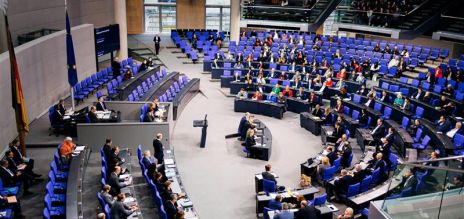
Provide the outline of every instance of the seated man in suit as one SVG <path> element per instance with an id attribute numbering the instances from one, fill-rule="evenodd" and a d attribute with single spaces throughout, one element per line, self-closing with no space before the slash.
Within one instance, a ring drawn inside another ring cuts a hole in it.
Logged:
<path id="1" fill-rule="evenodd" d="M 361 88 L 356 91 L 356 94 L 363 95 L 363 96 L 367 94 L 368 92 L 368 91 L 365 86 L 366 85 L 362 85 Z"/>
<path id="2" fill-rule="evenodd" d="M 14 218 L 17 219 L 21 219 L 26 218 L 22 213 L 21 209 L 20 200 L 15 196 L 0 195 L 0 209 L 12 208 L 12 209 L 14 213 Z M 16 198 L 17 202 L 9 202 L 7 198 L 12 197 Z"/>
<path id="3" fill-rule="evenodd" d="M 393 127 L 389 127 L 387 133 L 388 134 L 384 137 L 387 141 L 388 139 L 388 142 L 393 143 L 394 137 L 394 132 Z"/>
<path id="4" fill-rule="evenodd" d="M 344 141 L 342 145 L 342 149 L 338 151 L 339 156 L 341 156 L 341 166 L 347 168 L 351 166 L 351 164 L 349 161 L 349 159 L 352 154 L 352 149 L 349 141 Z"/>
<path id="5" fill-rule="evenodd" d="M 375 103 L 374 97 L 370 95 L 369 94 L 368 98 L 364 104 L 364 105 L 368 107 L 373 108 L 373 107 Z"/>
<path id="6" fill-rule="evenodd" d="M 110 194 L 111 186 L 107 184 L 105 186 L 104 184 L 102 191 L 100 193 L 101 197 L 102 197 L 106 204 L 108 204 L 110 208 L 111 208 L 115 200 L 113 196 Z"/>
<path id="7" fill-rule="evenodd" d="M 446 119 L 444 115 L 441 115 L 439 119 L 435 124 L 438 130 L 439 131 L 443 133 L 445 133 L 449 130 L 451 125 L 449 121 Z"/>
<path id="8" fill-rule="evenodd" d="M 388 177 L 387 172 L 387 167 L 386 163 L 383 159 L 383 155 L 382 153 L 378 153 L 375 155 L 375 159 L 369 161 L 368 169 L 369 168 L 371 172 L 377 169 L 379 169 L 380 173 L 380 179 L 379 183 L 381 183 L 385 181 Z"/>
<path id="9" fill-rule="evenodd" d="M 380 144 L 376 146 L 376 150 L 373 156 L 376 156 L 377 153 L 382 153 L 382 156 L 387 165 L 387 167 L 389 167 L 391 166 L 391 162 L 389 158 L 390 157 L 391 149 L 392 142 L 391 142 L 386 138 L 381 138 L 381 144 Z"/>
<path id="10" fill-rule="evenodd" d="M 365 109 L 364 108 L 361 110 L 361 114 L 358 120 L 360 126 L 366 126 L 368 124 L 369 118 L 367 114 Z"/>
<path id="11" fill-rule="evenodd" d="M 367 175 L 366 171 L 361 168 L 363 167 L 359 164 L 356 164 L 354 169 L 353 176 L 353 180 L 354 182 L 352 183 L 360 183 Z"/>
<path id="12" fill-rule="evenodd" d="M 108 159 L 111 155 L 113 146 L 112 148 L 112 139 L 109 139 L 109 138 L 105 140 L 105 143 L 103 147 L 103 151 L 105 156 L 105 159 Z"/>
<path id="13" fill-rule="evenodd" d="M 108 108 L 107 108 L 105 103 L 104 100 L 103 96 L 100 96 L 98 99 L 98 101 L 96 105 L 97 112 L 98 111 L 108 111 Z"/>
<path id="14" fill-rule="evenodd" d="M 312 115 L 318 117 L 322 117 L 323 114 L 322 109 L 321 109 L 319 104 L 317 104 L 312 112 Z"/>
<path id="15" fill-rule="evenodd" d="M 407 169 L 403 175 L 402 180 L 402 181 L 400 184 L 392 193 L 396 194 L 400 193 L 404 190 L 408 189 L 412 189 L 412 191 L 414 191 L 416 187 L 417 183 L 417 179 L 415 175 L 414 174 L 412 169 Z"/>
<path id="16" fill-rule="evenodd" d="M 335 194 L 338 199 L 340 194 L 346 194 L 350 185 L 354 184 L 354 181 L 352 176 L 347 173 L 349 172 L 345 169 L 342 169 L 339 178 L 334 181 L 335 189 Z"/>
<path id="17" fill-rule="evenodd" d="M 9 169 L 14 172 L 20 172 L 22 177 L 25 177 L 27 180 L 32 181 L 34 181 L 33 180 L 37 182 L 39 181 L 43 181 L 43 179 L 38 178 L 34 176 L 30 169 L 28 169 L 26 164 L 22 163 L 23 164 L 19 164 L 14 161 L 14 155 L 12 151 L 6 151 L 5 154 L 5 159 L 8 161 L 9 165 Z"/>
<path id="18" fill-rule="evenodd" d="M 451 84 L 448 84 L 445 89 L 444 88 L 442 92 L 443 94 L 444 95 L 445 95 L 449 97 L 453 97 L 454 95 L 454 89 Z"/>
<path id="19" fill-rule="evenodd" d="M 385 128 L 383 124 L 383 121 L 380 117 L 377 121 L 377 125 L 376 126 L 371 132 L 371 134 L 373 138 L 375 143 L 378 144 L 380 143 L 380 139 L 384 136 L 385 132 Z"/>
<path id="20" fill-rule="evenodd" d="M 423 90 L 420 86 L 417 91 L 417 92 L 414 93 L 411 97 L 412 99 L 421 100 L 422 100 L 422 99 L 424 95 L 424 94 Z"/>
<path id="21" fill-rule="evenodd" d="M 117 199 L 114 202 L 111 208 L 110 212 L 111 218 L 118 219 L 126 219 L 135 212 L 138 208 L 136 205 L 130 206 L 129 206 L 125 203 L 124 203 L 126 196 L 125 198 L 125 194 L 121 193 L 117 195 Z"/>
<path id="22" fill-rule="evenodd" d="M 341 123 L 337 121 L 336 121 L 334 125 L 334 130 L 332 134 L 333 135 L 327 136 L 327 141 L 330 142 L 334 143 L 339 139 L 340 139 L 345 132 L 344 128 L 343 128 Z M 338 121 L 338 118 L 337 119 Z"/>
<path id="23" fill-rule="evenodd" d="M 270 200 L 268 206 L 268 208 L 275 210 L 281 210 L 282 208 L 282 199 L 283 199 L 281 195 L 279 194 L 277 194 L 275 198 L 275 199 Z"/>
<path id="24" fill-rule="evenodd" d="M 265 171 L 261 173 L 263 174 L 262 175 L 263 179 L 269 180 L 275 182 L 276 186 L 277 184 L 277 182 L 274 175 L 271 170 L 272 167 L 271 164 L 266 164 L 265 167 Z"/>
<path id="25" fill-rule="evenodd" d="M 121 189 L 131 184 L 132 184 L 132 177 L 120 178 L 119 176 L 121 173 L 121 167 L 117 166 L 116 165 L 108 178 L 108 183 L 111 187 L 110 190 L 110 194 L 114 196 L 116 196 L 120 194 L 121 193 Z"/>
<path id="26" fill-rule="evenodd" d="M 118 146 L 116 146 L 111 149 L 111 152 L 107 158 L 106 156 L 106 160 L 108 165 L 109 170 L 112 170 L 113 168 L 113 167 L 122 165 L 125 161 L 124 158 L 119 157 L 120 150 Z M 121 172 L 125 172 L 124 168 L 123 171 Z"/>
<path id="27" fill-rule="evenodd" d="M 95 106 L 91 106 L 89 113 L 88 111 L 88 116 L 91 124 L 92 123 L 97 123 L 99 122 L 99 118 L 98 118 L 96 113 L 97 113 L 96 107 Z"/>
<path id="28" fill-rule="evenodd" d="M 320 210 L 316 208 L 312 205 L 308 205 L 307 201 L 306 200 L 302 200 L 300 204 L 300 209 L 294 214 L 296 219 L 307 219 L 320 218 L 320 214 L 321 214 Z"/>
<path id="29" fill-rule="evenodd" d="M 9 148 L 10 148 L 10 151 L 12 151 L 14 156 L 13 159 L 18 165 L 22 164 L 26 164 L 26 166 L 25 171 L 29 173 L 31 175 L 35 177 L 40 177 L 41 175 L 33 172 L 34 164 L 34 159 L 27 157 L 23 156 L 19 147 L 20 146 L 20 142 L 16 139 L 14 139 L 11 144 Z"/>
<path id="30" fill-rule="evenodd" d="M 145 150 L 147 151 L 144 151 L 143 155 L 142 162 L 146 168 L 147 167 L 151 165 L 149 164 L 157 164 L 157 162 L 156 158 L 154 158 L 151 154 L 150 150 Z"/>
<path id="31" fill-rule="evenodd" d="M 143 122 L 153 122 L 155 118 L 155 113 L 153 108 L 148 108 L 147 112 L 146 112 L 144 117 Z"/>
<path id="32" fill-rule="evenodd" d="M 178 212 L 182 210 L 181 207 L 178 207 L 177 202 L 177 196 L 176 194 L 172 194 L 170 197 L 170 199 L 165 202 L 164 206 L 167 216 L 168 219 L 177 219 L 177 216 Z"/>
<path id="33" fill-rule="evenodd" d="M 422 127 L 421 123 L 419 119 L 415 119 L 413 123 L 413 124 L 410 125 L 408 132 L 409 132 L 411 136 L 415 136 L 418 129 L 421 128 L 422 128 Z"/>
<path id="34" fill-rule="evenodd" d="M 411 105 L 409 99 L 405 98 L 404 101 L 403 105 L 399 107 L 401 108 L 399 109 L 405 110 L 403 111 L 409 112 L 411 108 Z"/>
<path id="35" fill-rule="evenodd" d="M 16 172 L 12 171 L 9 167 L 9 164 L 7 160 L 1 160 L 0 163 L 1 164 L 0 171 L 0 177 L 2 181 L 3 185 L 3 187 L 13 187 L 17 185 L 15 184 L 22 182 L 24 185 L 24 195 L 28 195 L 33 193 L 29 191 L 29 186 L 30 186 L 28 178 L 23 176 L 21 172 Z"/>
<path id="36" fill-rule="evenodd" d="M 452 139 L 455 135 L 457 133 L 463 132 L 462 131 L 462 123 L 460 122 L 456 122 L 455 127 L 446 133 L 448 137 Z"/>
<path id="37" fill-rule="evenodd" d="M 328 146 L 326 150 L 327 150 L 327 155 L 326 155 L 329 160 L 330 164 L 333 165 L 334 161 L 339 158 L 338 157 L 338 156 L 336 152 L 335 152 L 333 147 L 332 146 Z"/>

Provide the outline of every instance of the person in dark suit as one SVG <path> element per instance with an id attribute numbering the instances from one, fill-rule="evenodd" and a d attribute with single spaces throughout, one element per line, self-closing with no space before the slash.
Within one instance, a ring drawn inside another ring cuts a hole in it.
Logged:
<path id="1" fill-rule="evenodd" d="M 19 172 L 21 177 L 24 179 L 22 180 L 34 181 L 38 182 L 39 181 L 43 181 L 43 179 L 35 178 L 35 177 L 31 171 L 31 169 L 28 169 L 26 164 L 19 164 L 15 162 L 14 157 L 14 153 L 11 151 L 6 151 L 5 154 L 5 158 L 8 162 L 8 167 L 12 172 L 17 173 Z"/>
<path id="2" fill-rule="evenodd" d="M 249 112 L 246 112 L 244 116 L 241 118 L 238 128 L 237 132 L 240 136 L 240 140 L 244 140 L 245 139 L 241 139 L 243 138 L 241 137 L 243 133 L 242 132 L 244 131 L 243 128 L 246 122 L 248 121 L 250 114 Z"/>
<path id="3" fill-rule="evenodd" d="M 421 100 L 423 99 L 424 95 L 424 94 L 423 90 L 420 86 L 417 91 L 411 96 L 412 99 Z"/>
<path id="4" fill-rule="evenodd" d="M 164 148 L 162 142 L 161 142 L 163 137 L 162 133 L 158 133 L 153 141 L 154 153 L 154 157 L 157 159 L 158 163 L 158 164 L 162 164 L 164 161 Z"/>
<path id="5" fill-rule="evenodd" d="M 121 74 L 120 69 L 120 64 L 119 59 L 118 57 L 114 57 L 116 58 L 112 61 L 111 65 L 113 73 L 113 77 L 115 78 Z"/>
<path id="6" fill-rule="evenodd" d="M 383 120 L 379 118 L 377 121 L 377 125 L 376 126 L 371 132 L 371 134 L 374 140 L 377 144 L 380 143 L 380 139 L 384 136 L 385 130 L 385 128 L 383 124 Z"/>
<path id="7" fill-rule="evenodd" d="M 362 85 L 361 88 L 356 91 L 356 94 L 362 95 L 363 96 L 367 94 L 368 92 L 368 91 L 365 86 L 366 85 Z"/>
<path id="8" fill-rule="evenodd" d="M 245 139 L 245 146 L 248 151 L 250 151 L 250 156 L 253 157 L 254 157 L 255 153 L 254 152 L 253 146 L 256 145 L 255 134 L 255 130 L 253 128 L 249 128 L 251 129 L 248 129 Z"/>
<path id="9" fill-rule="evenodd" d="M 97 111 L 95 106 L 91 106 L 90 111 L 88 113 L 88 117 L 90 121 L 90 123 L 97 123 L 99 122 L 99 118 L 98 118 L 96 113 Z"/>
<path id="10" fill-rule="evenodd" d="M 382 153 L 382 156 L 387 165 L 387 167 L 389 167 L 391 166 L 391 162 L 389 158 L 390 157 L 391 149 L 392 142 L 391 142 L 386 138 L 381 138 L 381 144 L 377 146 L 376 147 L 376 152 L 372 155 L 376 156 L 376 153 Z"/>
<path id="11" fill-rule="evenodd" d="M 373 171 L 377 169 L 379 169 L 380 173 L 380 179 L 379 183 L 383 182 L 388 178 L 387 171 L 387 167 L 386 163 L 383 159 L 383 155 L 382 153 L 378 153 L 375 155 L 375 159 L 371 161 L 368 167 Z"/>
<path id="12" fill-rule="evenodd" d="M 58 105 L 57 103 L 57 107 L 59 111 L 61 114 L 62 115 L 64 116 L 66 114 L 67 110 L 66 106 L 65 108 L 64 100 L 62 99 L 60 99 Z"/>
<path id="13" fill-rule="evenodd" d="M 102 197 L 106 204 L 108 204 L 110 208 L 111 208 L 113 204 L 115 201 L 113 197 L 110 193 L 111 187 L 110 185 L 106 184 L 105 186 L 104 184 L 102 191 L 100 193 L 101 197 Z"/>
<path id="14" fill-rule="evenodd" d="M 14 196 L 0 195 L 0 209 L 3 209 L 12 208 L 12 209 L 14 213 L 14 218 L 17 219 L 21 219 L 26 218 L 22 213 L 21 209 L 20 200 L 17 198 L 16 197 L 17 202 L 16 203 L 12 203 L 8 202 L 7 198 L 10 197 L 15 197 L 17 196 Z"/>
<path id="15" fill-rule="evenodd" d="M 125 162 L 124 158 L 119 157 L 119 153 L 120 151 L 119 147 L 116 146 L 111 149 L 111 153 L 109 153 L 109 155 L 106 159 L 108 166 L 109 170 L 112 170 L 115 166 L 119 166 L 123 164 Z"/>
<path id="16" fill-rule="evenodd" d="M 370 95 L 369 94 L 368 98 L 364 104 L 366 106 L 370 108 L 373 108 L 375 103 L 374 97 Z"/>
<path id="17" fill-rule="evenodd" d="M 305 200 L 300 203 L 300 209 L 294 214 L 296 219 L 316 219 L 320 218 L 320 214 L 321 214 L 320 210 L 316 209 L 313 205 L 309 205 L 308 207 L 308 204 L 306 200 Z"/>
<path id="18" fill-rule="evenodd" d="M 415 136 L 418 129 L 421 129 L 422 127 L 421 123 L 419 119 L 415 119 L 413 123 L 410 126 L 408 132 L 412 135 L 410 136 Z"/>
<path id="19" fill-rule="evenodd" d="M 275 182 L 277 186 L 277 182 L 274 175 L 272 174 L 271 169 L 272 168 L 271 164 L 266 164 L 265 166 L 265 170 L 266 171 L 262 172 L 263 179 L 269 180 Z"/>
<path id="20" fill-rule="evenodd" d="M 154 163 L 156 164 L 157 163 L 156 159 L 152 156 L 151 157 L 151 152 L 149 150 L 145 150 L 147 151 L 144 151 L 143 155 L 142 162 L 143 163 L 145 167 L 147 167 Z"/>
<path id="21" fill-rule="evenodd" d="M 54 109 L 54 110 L 52 114 L 52 120 L 54 124 L 59 125 L 64 123 L 64 119 L 63 121 L 64 114 L 61 113 L 57 104 L 56 106 L 55 104 Z"/>
<path id="22" fill-rule="evenodd" d="M 405 111 L 409 112 L 411 108 L 410 100 L 406 98 L 405 99 L 403 105 L 400 106 L 400 110 L 401 109 Z"/>
<path id="23" fill-rule="evenodd" d="M 448 84 L 446 88 L 442 90 L 443 95 L 445 95 L 449 97 L 453 97 L 454 95 L 454 91 L 455 93 L 454 89 L 451 84 Z"/>
<path id="24" fill-rule="evenodd" d="M 103 96 L 102 96 L 98 98 L 98 103 L 97 101 L 96 107 L 97 111 L 106 111 L 108 110 L 105 103 L 104 102 Z"/>
<path id="25" fill-rule="evenodd" d="M 349 141 L 344 141 L 342 147 L 343 145 L 341 152 L 339 152 L 341 157 L 341 166 L 347 168 L 351 166 L 351 163 L 349 163 L 349 159 L 352 153 L 352 149 L 350 145 Z"/>
<path id="26" fill-rule="evenodd" d="M 413 169 L 407 169 L 403 175 L 402 180 L 402 181 L 398 187 L 397 187 L 393 193 L 400 193 L 404 190 L 412 188 L 411 189 L 414 191 L 417 184 L 417 179 L 412 170 Z"/>
<path id="27" fill-rule="evenodd" d="M 120 194 L 121 193 L 121 189 L 131 184 L 132 182 L 131 176 L 125 179 L 120 179 L 119 176 L 121 172 L 121 167 L 117 166 L 116 165 L 108 178 L 108 185 L 112 186 L 111 187 L 110 192 L 111 195 L 116 196 Z"/>
<path id="28" fill-rule="evenodd" d="M 381 102 L 385 102 L 383 103 L 389 102 L 389 98 L 387 93 L 384 91 L 382 91 L 382 94 L 380 98 L 377 99 Z"/>
<path id="29" fill-rule="evenodd" d="M 117 195 L 117 199 L 113 204 L 110 211 L 111 219 L 126 219 L 138 209 L 138 207 L 136 206 L 128 206 L 128 205 L 124 203 L 125 199 L 125 195 L 122 193 L 121 193 Z"/>
<path id="30" fill-rule="evenodd" d="M 317 104 L 312 112 L 312 115 L 318 117 L 322 117 L 323 115 L 322 109 L 321 109 L 319 104 Z"/>
<path id="31" fill-rule="evenodd" d="M 311 92 L 308 98 L 308 103 L 309 103 L 311 108 L 317 106 L 315 105 L 319 104 L 318 96 L 316 95 L 314 91 L 311 91 Z"/>
<path id="32" fill-rule="evenodd" d="M 148 108 L 148 109 L 144 116 L 143 122 L 153 122 L 155 119 L 154 109 L 152 108 Z"/>
<path id="33" fill-rule="evenodd" d="M 362 166 L 360 164 L 356 164 L 354 170 L 355 170 L 353 174 L 353 183 L 360 183 L 367 175 L 366 171 L 362 169 Z"/>
<path id="34" fill-rule="evenodd" d="M 12 187 L 16 186 L 17 183 L 22 182 L 24 185 L 24 195 L 28 195 L 33 193 L 29 191 L 29 185 L 30 187 L 29 180 L 25 177 L 23 177 L 21 172 L 16 172 L 12 171 L 9 167 L 9 162 L 6 160 L 2 160 L 0 163 L 1 164 L 0 171 L 0 177 L 2 181 L 3 185 L 3 187 Z"/>
<path id="35" fill-rule="evenodd" d="M 106 138 L 105 143 L 103 147 L 103 152 L 105 156 L 105 159 L 107 159 L 111 157 L 112 149 L 113 148 L 112 145 L 112 139 L 107 139 Z"/>
<path id="36" fill-rule="evenodd" d="M 168 219 L 177 219 L 177 215 L 179 211 L 177 204 L 177 196 L 176 194 L 172 194 L 170 197 L 170 199 L 165 202 L 164 206 L 167 216 Z"/>
<path id="37" fill-rule="evenodd" d="M 368 116 L 365 109 L 362 109 L 361 112 L 361 114 L 358 120 L 359 120 L 359 124 L 360 126 L 364 126 L 367 125 L 368 121 Z"/>
<path id="38" fill-rule="evenodd" d="M 387 129 L 389 130 L 388 131 L 386 136 L 384 137 L 390 144 L 394 142 L 394 131 L 392 127 L 391 127 Z"/>
<path id="39" fill-rule="evenodd" d="M 332 166 L 334 162 L 337 158 L 338 159 L 337 153 L 334 150 L 332 146 L 328 146 L 330 147 L 327 147 L 328 154 L 326 155 L 329 160 L 329 161 Z"/>
<path id="40" fill-rule="evenodd" d="M 236 62 L 239 63 L 240 63 L 244 61 L 244 57 L 242 53 L 240 52 L 239 52 L 236 57 Z"/>
<path id="41" fill-rule="evenodd" d="M 277 194 L 275 198 L 275 199 L 270 200 L 268 206 L 268 208 L 275 210 L 281 210 L 282 208 L 282 199 L 283 199 L 281 195 L 279 194 Z"/>
<path id="42" fill-rule="evenodd" d="M 333 139 L 337 139 L 341 138 L 344 133 L 344 129 L 342 128 L 340 123 L 336 122 L 334 126 L 334 130 L 332 134 Z"/>
<path id="43" fill-rule="evenodd" d="M 155 45 L 155 50 L 157 56 L 159 53 L 161 39 L 159 35 L 157 34 L 155 35 L 153 40 Z"/>
<path id="44" fill-rule="evenodd" d="M 323 119 L 322 125 L 323 124 L 332 124 L 332 112 L 331 114 L 330 109 L 331 108 L 327 107 L 324 109 L 324 113 L 322 117 Z"/>
<path id="45" fill-rule="evenodd" d="M 19 147 L 20 146 L 20 142 L 16 139 L 14 139 L 11 143 L 10 147 L 9 147 L 11 152 L 12 151 L 14 156 L 13 159 L 18 165 L 22 164 L 26 164 L 27 165 L 25 169 L 26 172 L 35 177 L 41 177 L 41 175 L 33 172 L 34 164 L 34 159 L 23 156 Z"/>
<path id="46" fill-rule="evenodd" d="M 354 180 L 352 176 L 347 173 L 349 172 L 345 169 L 342 169 L 340 175 L 340 177 L 334 182 L 335 188 L 335 193 L 337 197 L 341 194 L 346 194 L 350 185 L 354 184 Z"/>
<path id="47" fill-rule="evenodd" d="M 449 131 L 451 125 L 449 121 L 446 119 L 444 115 L 441 115 L 439 119 L 435 124 L 438 130 L 439 131 L 443 133 L 447 133 L 445 132 Z"/>

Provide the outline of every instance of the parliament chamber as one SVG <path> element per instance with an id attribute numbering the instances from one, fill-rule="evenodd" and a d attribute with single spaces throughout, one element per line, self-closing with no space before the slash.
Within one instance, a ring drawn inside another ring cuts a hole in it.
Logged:
<path id="1" fill-rule="evenodd" d="M 97 218 L 101 219 L 144 218 L 177 219 L 187 218 L 280 219 L 333 218 L 459 218 L 464 204 L 464 72 L 464 18 L 461 1 L 427 0 L 345 0 L 134 0 L 56 1 L 36 0 L 14 1 L 0 0 L 0 84 L 2 108 L 0 141 L 4 145 L 0 162 L 0 218 Z"/>

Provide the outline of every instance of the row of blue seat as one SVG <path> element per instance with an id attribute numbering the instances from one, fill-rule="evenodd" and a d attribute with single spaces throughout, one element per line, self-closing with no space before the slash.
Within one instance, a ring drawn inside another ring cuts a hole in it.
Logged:
<path id="1" fill-rule="evenodd" d="M 161 73 L 159 71 L 153 74 L 149 77 L 140 85 L 135 88 L 137 89 L 132 90 L 131 94 L 128 95 L 128 101 L 138 101 L 153 87 L 155 83 L 159 81 L 163 78 L 166 77 L 167 73 L 166 69 L 162 69 Z"/>
<path id="2" fill-rule="evenodd" d="M 59 154 L 60 144 L 57 148 L 54 153 L 54 158 L 50 164 L 50 170 L 48 174 L 48 181 L 45 188 L 46 194 L 44 198 L 44 202 L 43 217 L 47 219 L 66 216 L 66 194 L 67 182 L 69 167 L 68 165 L 61 162 Z"/>
<path id="3" fill-rule="evenodd" d="M 151 192 L 154 200 L 159 210 L 159 215 L 161 219 L 167 219 L 168 217 L 166 212 L 164 208 L 164 201 L 161 197 L 159 192 L 156 186 L 147 174 L 147 167 L 143 164 L 142 159 L 142 146 L 138 144 L 137 153 L 139 164 L 140 166 L 144 177 L 146 181 L 151 189 Z"/>
<path id="4" fill-rule="evenodd" d="M 447 85 L 451 85 L 452 88 L 456 90 L 453 96 L 456 100 L 462 101 L 464 98 L 464 82 L 461 82 L 457 83 L 456 81 L 452 80 L 448 80 L 445 78 L 438 78 L 432 90 L 432 85 L 425 80 L 425 73 L 419 73 L 418 79 L 412 79 L 410 82 L 409 79 L 405 77 L 400 77 L 399 82 L 400 84 L 409 85 L 418 88 L 418 87 L 422 87 L 425 91 L 432 91 L 437 94 L 440 95 L 443 90 Z M 402 87 L 397 85 L 391 84 L 390 87 L 394 85 L 393 89 L 394 89 L 398 86 L 399 89 L 403 94 L 407 95 L 409 95 L 402 92 L 408 90 L 408 92 L 410 91 L 406 87 Z M 383 87 L 388 87 L 388 82 L 387 85 L 380 85 Z M 383 88 L 386 89 L 390 89 L 388 88 Z"/>

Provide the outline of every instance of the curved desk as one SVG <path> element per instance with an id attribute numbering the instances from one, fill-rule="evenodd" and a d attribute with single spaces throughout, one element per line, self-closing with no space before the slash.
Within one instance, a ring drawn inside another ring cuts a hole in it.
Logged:
<path id="1" fill-rule="evenodd" d="M 88 146 L 82 146 L 80 147 L 85 147 L 77 156 L 73 156 L 71 160 L 68 174 L 66 194 L 66 218 L 69 219 L 83 218 L 83 206 L 82 204 L 83 182 L 88 161 L 90 156 L 91 150 Z"/>
<path id="2" fill-rule="evenodd" d="M 285 111 L 285 105 L 277 103 L 275 103 L 267 101 L 257 101 L 249 99 L 243 99 L 235 98 L 234 103 L 234 111 L 237 112 L 248 112 L 254 114 L 258 114 L 272 117 L 276 118 L 281 119 L 283 118 L 283 114 Z"/>
<path id="3" fill-rule="evenodd" d="M 177 120 L 181 113 L 185 107 L 196 94 L 200 91 L 199 86 L 200 88 L 200 79 L 198 78 L 192 78 L 188 83 L 188 84 L 183 87 L 178 94 L 174 97 L 173 102 L 173 120 Z"/>
<path id="4" fill-rule="evenodd" d="M 253 149 L 255 154 L 257 155 L 258 159 L 268 161 L 270 158 L 272 150 L 272 135 L 269 129 L 264 123 L 257 119 L 255 119 L 254 122 L 256 126 L 257 131 L 256 136 L 256 145 L 252 146 L 252 150 Z"/>
<path id="5" fill-rule="evenodd" d="M 140 85 L 148 78 L 155 73 L 160 71 L 160 67 L 159 65 L 155 67 L 147 70 L 143 72 L 140 72 L 130 79 L 122 82 L 116 89 L 118 92 L 118 96 L 119 100 L 124 100 L 128 95 L 132 93 L 132 90 L 136 89 L 136 87 Z"/>
<path id="6" fill-rule="evenodd" d="M 178 72 L 172 72 L 167 75 L 163 78 L 155 83 L 151 89 L 141 98 L 140 97 L 140 101 L 151 101 L 156 97 L 158 97 L 164 94 L 169 87 L 175 82 L 179 80 L 180 73 Z"/>

